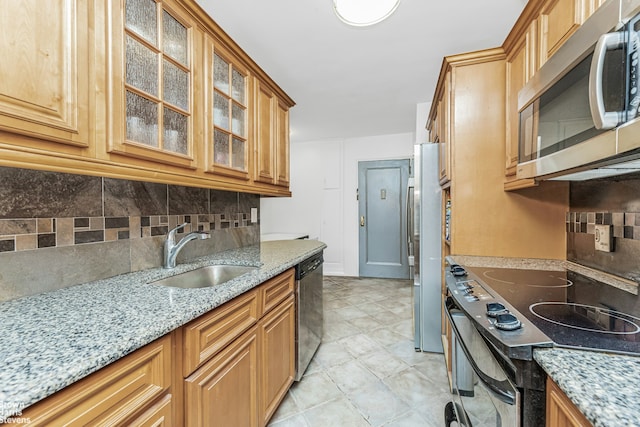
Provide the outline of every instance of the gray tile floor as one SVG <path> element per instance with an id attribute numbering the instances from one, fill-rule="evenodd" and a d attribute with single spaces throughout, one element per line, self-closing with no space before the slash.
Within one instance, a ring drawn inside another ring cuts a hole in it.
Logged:
<path id="1" fill-rule="evenodd" d="M 406 280 L 324 277 L 324 335 L 323 342 L 301 381 L 293 385 L 269 425 L 273 427 L 343 427 L 374 426 L 397 427 L 439 427 L 444 425 L 443 408 L 449 399 L 448 384 L 443 356 L 438 354 L 415 352 L 412 336 L 412 282 Z"/>

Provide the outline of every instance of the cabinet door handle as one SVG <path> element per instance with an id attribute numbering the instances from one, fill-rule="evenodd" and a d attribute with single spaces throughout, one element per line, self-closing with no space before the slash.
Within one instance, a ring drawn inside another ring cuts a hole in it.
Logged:
<path id="1" fill-rule="evenodd" d="M 365 218 L 366 217 L 362 216 L 360 218 L 360 226 L 363 227 L 365 226 Z"/>

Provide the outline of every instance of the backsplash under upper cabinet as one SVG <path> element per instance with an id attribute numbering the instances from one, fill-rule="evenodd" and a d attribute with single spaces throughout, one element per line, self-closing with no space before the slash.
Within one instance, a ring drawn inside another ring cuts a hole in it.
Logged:
<path id="1" fill-rule="evenodd" d="M 259 243 L 259 224 L 250 222 L 251 208 L 259 208 L 259 196 L 252 194 L 69 174 L 0 167 L 0 201 L 0 300 L 52 290 L 133 271 L 160 266 L 162 262 L 162 246 L 168 230 L 183 222 L 191 223 L 186 232 L 193 230 L 211 231 L 213 239 L 194 242 L 186 247 L 180 258 L 187 259 L 215 252 Z"/>
<path id="2" fill-rule="evenodd" d="M 617 177 L 570 183 L 570 211 L 567 215 L 566 223 L 567 231 L 567 259 L 571 261 L 636 281 L 640 283 L 640 202 L 640 174 L 630 174 Z M 595 224 L 611 225 L 613 240 L 613 252 L 595 251 Z"/>

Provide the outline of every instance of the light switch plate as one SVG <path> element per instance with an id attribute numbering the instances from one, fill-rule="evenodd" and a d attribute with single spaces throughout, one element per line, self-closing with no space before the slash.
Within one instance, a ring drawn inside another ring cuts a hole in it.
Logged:
<path id="1" fill-rule="evenodd" d="M 256 223 L 258 220 L 258 209 L 256 208 L 251 208 L 251 213 L 250 211 L 251 219 L 251 223 Z"/>
<path id="2" fill-rule="evenodd" d="M 601 251 L 608 252 L 612 252 L 612 242 L 611 225 L 595 225 L 595 249 Z"/>

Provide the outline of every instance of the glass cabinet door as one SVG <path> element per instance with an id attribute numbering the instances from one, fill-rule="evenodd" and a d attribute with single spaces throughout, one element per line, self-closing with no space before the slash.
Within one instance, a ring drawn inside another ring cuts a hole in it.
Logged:
<path id="1" fill-rule="evenodd" d="M 212 115 L 208 125 L 206 143 L 210 154 L 208 172 L 248 179 L 248 148 L 247 144 L 248 124 L 248 114 L 247 103 L 248 74 L 246 70 L 231 60 L 232 56 L 219 45 L 214 45 L 213 41 L 208 40 L 208 47 L 209 57 L 206 63 L 209 68 L 209 96 Z"/>
<path id="2" fill-rule="evenodd" d="M 191 29 L 188 19 L 175 12 L 175 7 L 169 8 L 170 3 L 166 1 L 144 0 L 124 0 L 124 117 L 124 151 L 142 157 L 149 157 L 155 160 L 166 161 L 172 156 L 182 157 L 180 164 L 184 164 L 184 159 L 193 157 L 193 150 L 191 142 L 192 93 Z"/>

